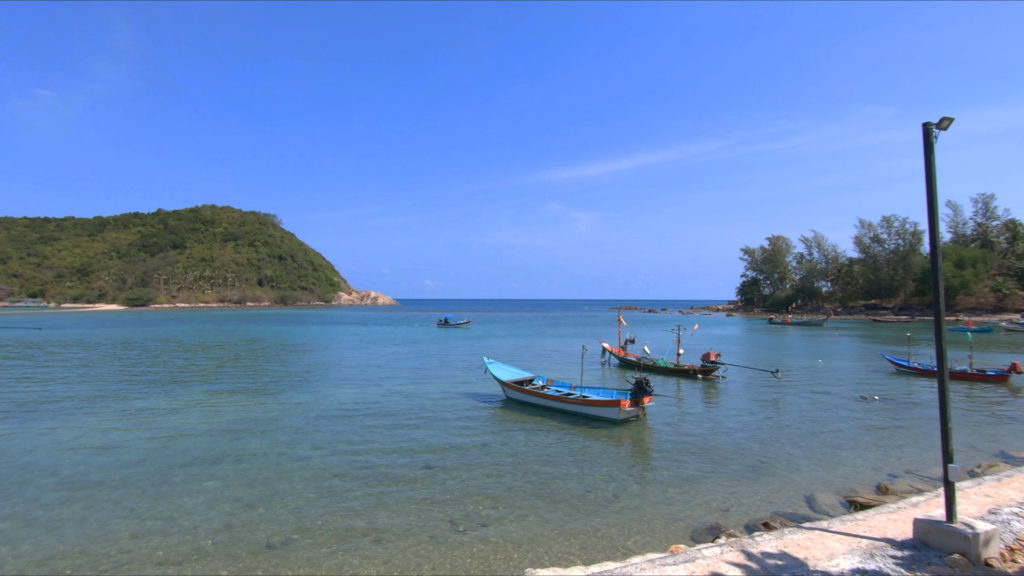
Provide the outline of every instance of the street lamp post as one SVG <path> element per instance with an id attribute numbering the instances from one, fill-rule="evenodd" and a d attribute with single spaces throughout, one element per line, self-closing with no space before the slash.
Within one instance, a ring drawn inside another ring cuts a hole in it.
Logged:
<path id="1" fill-rule="evenodd" d="M 939 211 L 936 180 L 935 143 L 938 137 L 937 131 L 946 131 L 955 119 L 951 117 L 943 117 L 937 122 L 926 122 L 922 125 L 924 152 L 928 219 L 931 274 L 931 287 L 933 298 L 935 347 L 937 374 L 943 473 L 943 487 L 945 502 L 946 523 L 954 524 L 958 523 L 956 504 L 956 487 L 951 475 L 954 461 L 949 402 L 948 365 L 945 337 L 945 302 L 941 245 L 939 226 Z"/>

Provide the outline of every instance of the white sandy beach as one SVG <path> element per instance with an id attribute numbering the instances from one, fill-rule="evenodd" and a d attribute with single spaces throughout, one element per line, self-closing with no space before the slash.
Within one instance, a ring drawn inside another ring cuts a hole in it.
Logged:
<path id="1" fill-rule="evenodd" d="M 61 310 L 91 311 L 102 310 L 120 310 L 125 309 L 128 307 L 114 304 L 62 304 L 56 307 Z"/>

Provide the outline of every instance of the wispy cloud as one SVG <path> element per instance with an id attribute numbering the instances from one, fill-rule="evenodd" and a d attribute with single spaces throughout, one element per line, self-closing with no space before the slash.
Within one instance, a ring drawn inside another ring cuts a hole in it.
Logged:
<path id="1" fill-rule="evenodd" d="M 897 141 L 905 137 L 902 131 L 891 128 L 893 112 L 885 108 L 854 113 L 848 118 L 830 122 L 826 125 L 804 122 L 802 127 L 782 120 L 756 130 L 746 130 L 719 138 L 687 143 L 659 150 L 629 154 L 593 162 L 552 168 L 533 175 L 531 180 L 550 181 L 565 181 L 583 179 L 628 171 L 670 162 L 714 160 L 785 151 L 816 151 L 866 146 Z"/>
<path id="2" fill-rule="evenodd" d="M 592 163 L 554 168 L 540 172 L 533 177 L 538 180 L 557 181 L 586 178 L 631 170 L 642 167 L 681 159 L 697 157 L 729 146 L 727 141 L 710 141 L 651 152 L 634 154 Z"/>
<path id="3" fill-rule="evenodd" d="M 673 150 L 663 151 L 615 159 L 589 164 L 550 169 L 537 175 L 536 178 L 542 180 L 565 180 L 589 177 L 629 170 L 639 167 L 664 162 L 677 157 L 678 153 Z"/>

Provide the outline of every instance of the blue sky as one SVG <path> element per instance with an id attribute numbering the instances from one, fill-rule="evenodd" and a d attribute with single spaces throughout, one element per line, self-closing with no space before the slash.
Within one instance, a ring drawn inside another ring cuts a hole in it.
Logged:
<path id="1" fill-rule="evenodd" d="M 89 217 L 214 204 L 276 214 L 289 231 L 329 259 L 351 284 L 399 298 L 581 298 L 730 299 L 741 279 L 740 249 L 780 233 L 794 240 L 818 230 L 850 254 L 857 221 L 895 213 L 927 226 L 920 123 L 948 115 L 958 120 L 937 144 L 939 201 L 956 200 L 969 212 L 971 195 L 996 193 L 999 206 L 1024 220 L 1019 171 L 1024 162 L 1023 2 L 515 2 L 1 3 L 0 8 L 0 215 Z"/>

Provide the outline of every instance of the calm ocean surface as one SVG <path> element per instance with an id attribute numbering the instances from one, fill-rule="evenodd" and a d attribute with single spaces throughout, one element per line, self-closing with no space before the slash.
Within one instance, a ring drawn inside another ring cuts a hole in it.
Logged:
<path id="1" fill-rule="evenodd" d="M 228 310 L 0 311 L 0 573 L 214 574 L 218 573 L 507 574 L 534 568 L 603 562 L 691 543 L 694 531 L 713 521 L 735 527 L 776 512 L 809 514 L 807 495 L 872 487 L 880 481 L 937 475 L 941 463 L 935 381 L 893 372 L 879 353 L 906 354 L 908 333 L 920 358 L 933 358 L 931 323 L 886 324 L 840 319 L 828 327 L 773 327 L 762 319 L 678 313 L 705 301 L 615 301 L 407 300 L 400 307 Z M 694 361 L 712 346 L 730 363 L 782 370 L 783 377 L 732 367 L 721 381 L 652 376 L 658 396 L 645 421 L 611 425 L 506 402 L 483 366 L 483 355 L 549 376 L 579 381 L 583 345 L 584 382 L 619 387 L 630 371 L 601 364 L 599 339 L 615 341 L 618 304 L 668 309 L 664 314 L 624 313 L 638 341 L 659 355 L 671 351 L 671 327 L 685 325 L 684 358 Z M 957 462 L 968 467 L 1024 447 L 1024 396 L 1018 387 L 952 382 L 953 440 Z M 1024 334 L 998 332 L 973 336 L 977 365 L 1003 366 L 1024 358 Z M 474 319 L 470 329 L 437 329 L 434 321 L 445 312 Z M 966 359 L 966 336 L 949 333 L 949 357 Z"/>

